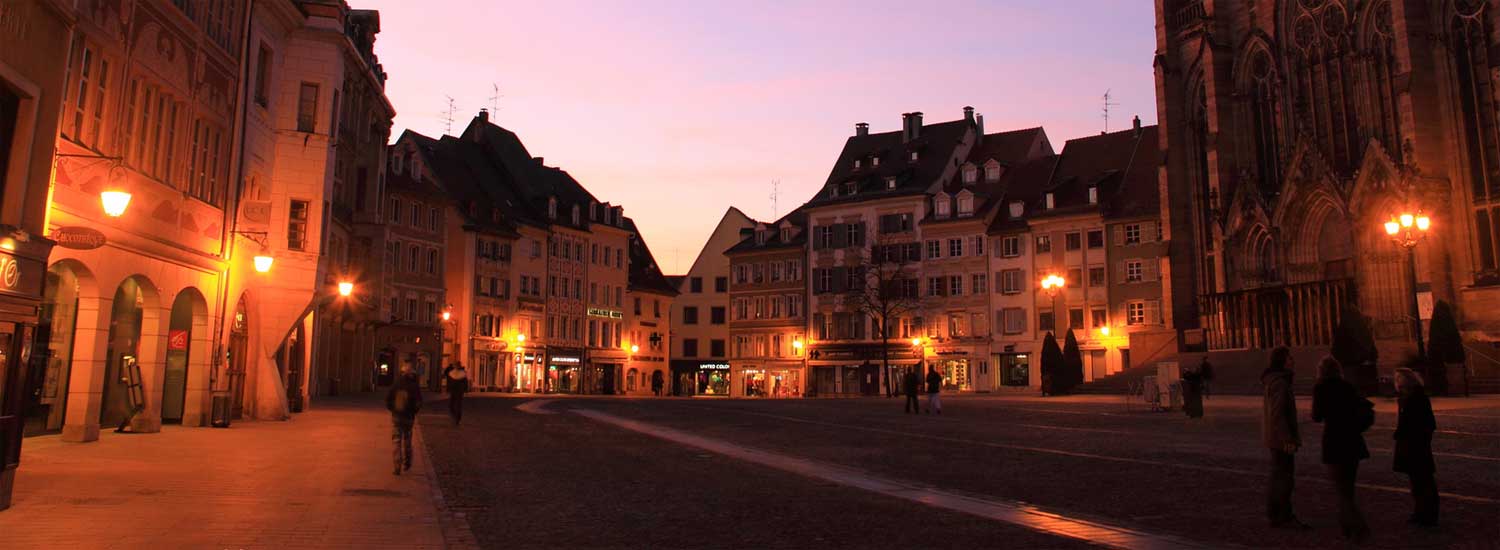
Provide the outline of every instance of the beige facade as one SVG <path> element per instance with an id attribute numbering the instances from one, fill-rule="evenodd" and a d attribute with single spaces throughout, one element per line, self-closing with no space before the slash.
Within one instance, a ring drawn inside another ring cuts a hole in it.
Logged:
<path id="1" fill-rule="evenodd" d="M 806 236 L 805 230 L 798 222 L 806 219 L 795 213 L 777 223 L 757 223 L 751 234 L 728 251 L 731 272 L 729 323 L 731 379 L 731 396 L 762 398 L 796 398 L 802 396 L 806 374 L 807 320 Z"/>
<path id="2" fill-rule="evenodd" d="M 731 207 L 720 220 L 678 286 L 679 294 L 673 302 L 671 349 L 673 364 L 672 390 L 674 394 L 728 396 L 730 391 L 730 333 L 728 319 L 730 304 L 730 261 L 724 252 L 734 246 L 756 223 L 737 209 Z"/>

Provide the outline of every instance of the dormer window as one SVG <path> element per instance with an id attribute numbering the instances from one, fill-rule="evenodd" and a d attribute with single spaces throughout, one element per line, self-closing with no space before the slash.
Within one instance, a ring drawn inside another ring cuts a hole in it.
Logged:
<path id="1" fill-rule="evenodd" d="M 1088 189 L 1088 203 L 1092 205 L 1098 203 L 1098 188 L 1095 186 L 1090 186 Z"/>
<path id="2" fill-rule="evenodd" d="M 973 184 L 977 181 L 978 173 L 977 169 L 973 166 L 965 166 L 963 170 L 963 184 L 968 185 Z"/>
<path id="3" fill-rule="evenodd" d="M 780 230 L 780 240 L 784 243 L 790 242 L 792 235 L 792 227 L 782 227 Z"/>
<path id="4" fill-rule="evenodd" d="M 880 164 L 880 158 L 879 156 L 876 156 L 872 157 L 872 166 L 877 168 Z"/>
<path id="5" fill-rule="evenodd" d="M 1024 213 L 1024 203 L 1021 201 L 1011 201 L 1009 204 L 1009 216 L 1013 219 L 1020 219 Z"/>
<path id="6" fill-rule="evenodd" d="M 947 195 L 939 194 L 934 200 L 934 216 L 940 219 L 948 217 L 950 212 L 950 201 Z"/>
<path id="7" fill-rule="evenodd" d="M 858 170 L 862 168 L 862 160 L 857 158 L 854 162 L 854 170 Z"/>
<path id="8" fill-rule="evenodd" d="M 420 164 L 413 159 L 410 164 L 411 177 L 413 181 L 421 182 L 422 179 L 421 168 Z"/>
<path id="9" fill-rule="evenodd" d="M 989 182 L 995 182 L 999 180 L 1001 171 L 998 164 L 993 162 L 986 167 L 985 172 L 985 179 Z"/>
<path id="10" fill-rule="evenodd" d="M 549 197 L 548 202 L 548 213 L 549 219 L 557 219 L 557 201 L 555 197 Z"/>
<path id="11" fill-rule="evenodd" d="M 571 217 L 573 225 L 579 225 L 581 220 L 580 217 L 581 212 L 579 206 L 576 204 L 574 204 L 571 211 Z"/>
<path id="12" fill-rule="evenodd" d="M 909 155 L 909 162 L 916 162 L 919 158 L 919 153 L 916 151 L 911 151 Z"/>
<path id="13" fill-rule="evenodd" d="M 767 238 L 767 232 L 763 229 L 758 229 L 755 233 L 755 240 L 757 245 L 765 245 Z"/>
<path id="14" fill-rule="evenodd" d="M 393 172 L 400 175 L 403 171 L 403 156 L 398 154 L 394 156 L 392 164 Z"/>
<path id="15" fill-rule="evenodd" d="M 839 196 L 839 184 L 829 184 L 829 195 L 831 198 L 835 198 Z"/>
<path id="16" fill-rule="evenodd" d="M 1044 208 L 1049 210 L 1055 208 L 1054 194 L 1049 192 L 1045 194 L 1044 201 Z"/>
<path id="17" fill-rule="evenodd" d="M 846 182 L 844 186 L 845 187 L 844 192 L 845 195 L 854 195 L 857 191 L 858 182 Z"/>
<path id="18" fill-rule="evenodd" d="M 885 189 L 895 189 L 897 186 L 897 181 L 895 177 L 887 177 L 885 180 Z"/>
<path id="19" fill-rule="evenodd" d="M 958 215 L 963 216 L 973 215 L 973 197 L 965 191 L 964 193 L 958 196 Z"/>

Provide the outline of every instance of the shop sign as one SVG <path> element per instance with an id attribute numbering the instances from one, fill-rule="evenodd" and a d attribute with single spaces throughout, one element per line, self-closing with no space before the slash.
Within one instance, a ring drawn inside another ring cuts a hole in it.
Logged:
<path id="1" fill-rule="evenodd" d="M 17 294 L 36 295 L 40 294 L 41 290 L 40 269 L 24 269 L 17 258 L 7 253 L 0 253 L 0 292 Z"/>
<path id="2" fill-rule="evenodd" d="M 189 333 L 187 330 L 170 330 L 168 336 L 168 349 L 172 351 L 184 351 L 188 349 Z"/>
<path id="3" fill-rule="evenodd" d="M 935 352 L 936 355 L 943 356 L 960 355 L 967 356 L 968 352 L 964 350 L 941 350 Z"/>
<path id="4" fill-rule="evenodd" d="M 661 362 L 665 360 L 665 358 L 660 356 L 651 356 L 633 355 L 628 358 L 632 361 L 647 362 Z"/>
<path id="5" fill-rule="evenodd" d="M 68 226 L 55 229 L 48 237 L 53 240 L 61 247 L 76 250 L 88 250 L 100 248 L 107 242 L 105 235 L 101 232 L 92 228 L 77 226 Z"/>
<path id="6" fill-rule="evenodd" d="M 588 308 L 587 313 L 589 316 L 602 317 L 616 319 L 622 319 L 624 314 L 620 311 L 610 310 L 598 308 Z"/>
<path id="7" fill-rule="evenodd" d="M 577 357 L 563 356 L 555 356 L 550 358 L 550 362 L 554 363 L 563 364 L 578 364 L 582 361 Z"/>
<path id="8" fill-rule="evenodd" d="M 699 370 L 730 370 L 730 365 L 726 363 L 704 363 L 699 365 Z"/>
<path id="9" fill-rule="evenodd" d="M 521 302 L 518 308 L 522 311 L 540 312 L 544 311 L 543 304 L 538 304 L 525 302 Z"/>

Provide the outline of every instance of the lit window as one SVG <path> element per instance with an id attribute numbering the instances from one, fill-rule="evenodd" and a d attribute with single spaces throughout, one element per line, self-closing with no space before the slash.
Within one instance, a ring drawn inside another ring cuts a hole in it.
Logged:
<path id="1" fill-rule="evenodd" d="M 963 171 L 963 182 L 966 184 L 971 184 L 977 181 L 978 172 L 976 168 L 972 166 L 966 166 Z"/>
<path id="2" fill-rule="evenodd" d="M 1127 324 L 1132 325 L 1137 325 L 1144 324 L 1146 320 L 1145 310 L 1145 306 L 1144 302 L 1130 302 L 1126 304 L 1127 318 Z"/>
<path id="3" fill-rule="evenodd" d="M 1055 207 L 1054 194 L 1052 193 L 1046 193 L 1044 199 L 1044 207 L 1047 209 L 1052 209 Z"/>
<path id="4" fill-rule="evenodd" d="M 1098 190 L 1096 186 L 1090 186 L 1088 189 L 1088 200 L 1089 204 L 1097 204 L 1098 200 Z"/>
<path id="5" fill-rule="evenodd" d="M 1015 236 L 1002 237 L 1000 249 L 1002 257 L 1016 257 L 1020 255 L 1020 238 Z"/>
<path id="6" fill-rule="evenodd" d="M 1141 282 L 1143 279 L 1143 263 L 1139 260 L 1130 260 L 1126 262 L 1126 282 Z"/>
<path id="7" fill-rule="evenodd" d="M 1124 226 L 1124 244 L 1129 245 L 1139 244 L 1141 241 L 1141 224 L 1128 224 Z"/>

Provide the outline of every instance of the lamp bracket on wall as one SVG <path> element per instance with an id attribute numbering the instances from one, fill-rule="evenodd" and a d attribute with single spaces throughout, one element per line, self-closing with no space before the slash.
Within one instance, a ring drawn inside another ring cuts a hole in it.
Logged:
<path id="1" fill-rule="evenodd" d="M 268 247 L 268 232 L 264 231 L 234 231 L 232 234 L 245 237 L 255 242 L 263 247 Z"/>

